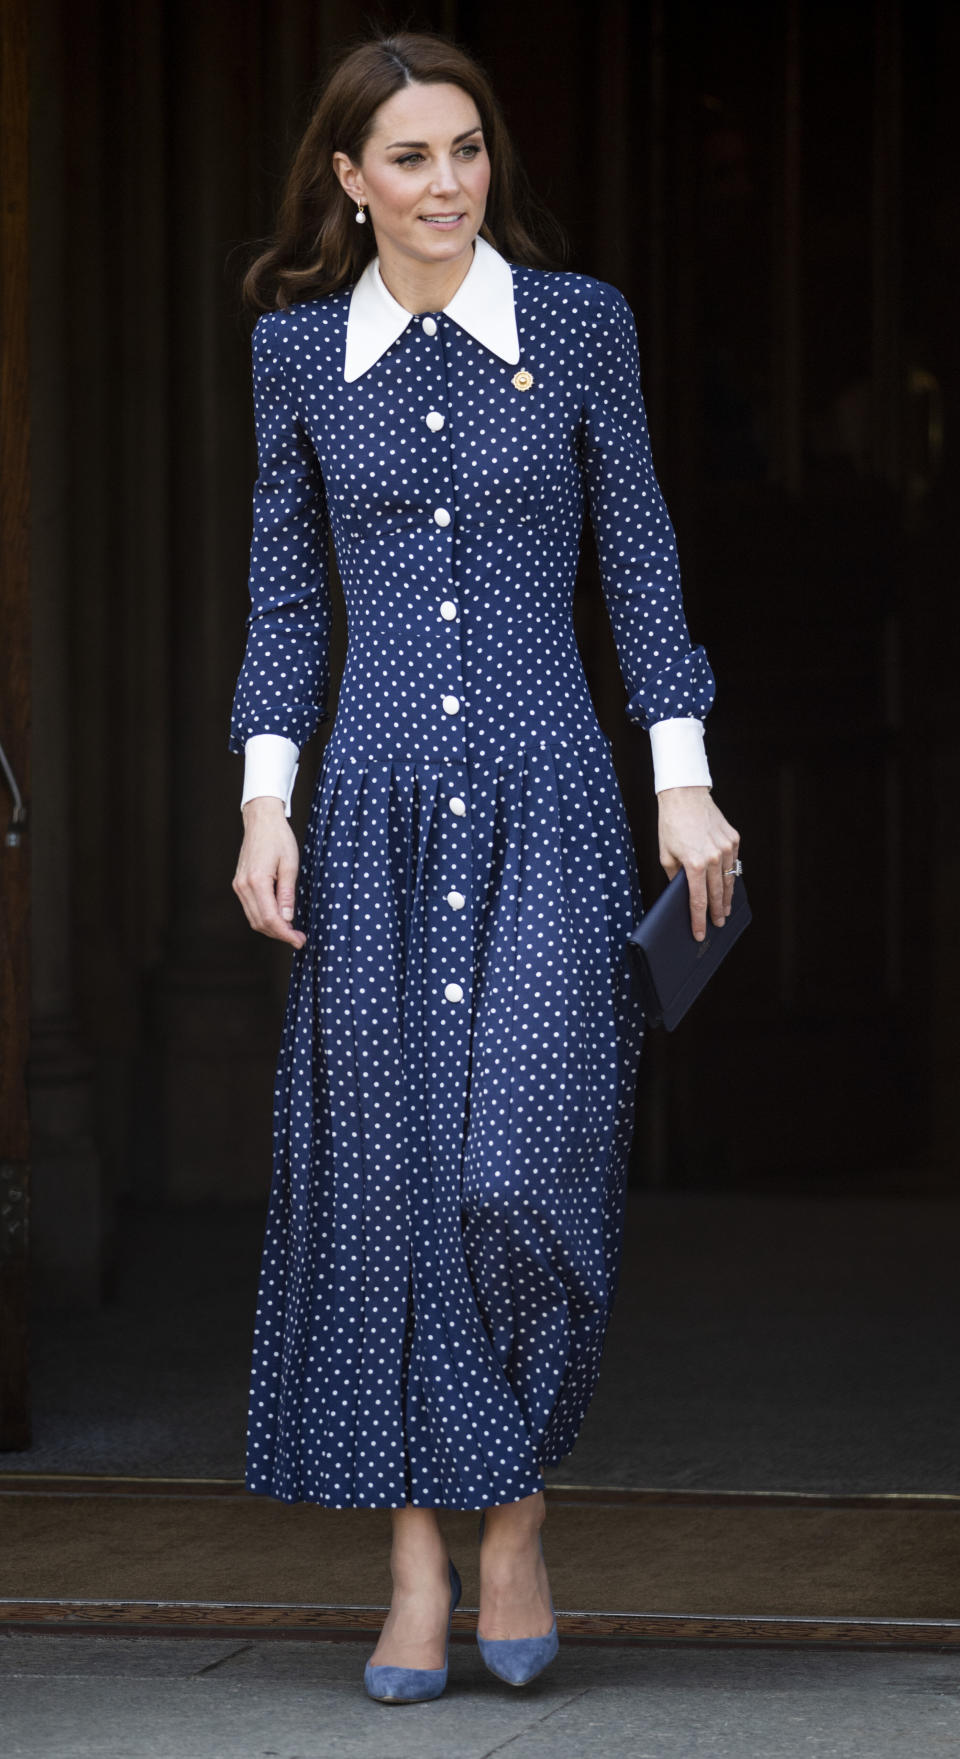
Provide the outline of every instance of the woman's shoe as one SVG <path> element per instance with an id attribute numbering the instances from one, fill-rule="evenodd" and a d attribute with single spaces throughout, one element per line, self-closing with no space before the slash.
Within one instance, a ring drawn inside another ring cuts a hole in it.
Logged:
<path id="1" fill-rule="evenodd" d="M 452 1560 L 448 1560 L 451 1596 L 444 1665 L 437 1669 L 419 1669 L 385 1665 L 374 1665 L 368 1661 L 364 1673 L 364 1683 L 369 1696 L 382 1703 L 405 1703 L 422 1701 L 439 1697 L 447 1686 L 449 1639 L 453 1613 L 460 1599 L 462 1590 L 461 1580 Z"/>
<path id="2" fill-rule="evenodd" d="M 504 1681 L 518 1686 L 526 1684 L 542 1671 L 556 1656 L 559 1646 L 555 1612 L 552 1627 L 546 1635 L 529 1638 L 507 1639 L 486 1639 L 477 1634 L 477 1643 L 487 1668 Z M 478 1537 L 482 1540 L 485 1516 L 481 1514 Z M 551 1596 L 551 1610 L 554 1611 Z M 540 1546 L 542 1556 L 542 1538 Z"/>

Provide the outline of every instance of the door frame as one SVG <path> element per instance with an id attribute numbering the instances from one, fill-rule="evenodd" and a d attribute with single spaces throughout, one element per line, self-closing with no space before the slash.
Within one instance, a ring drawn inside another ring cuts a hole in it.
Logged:
<path id="1" fill-rule="evenodd" d="M 31 1441 L 28 1353 L 30 1134 L 27 1083 L 30 1025 L 30 853 L 26 802 L 30 799 L 31 616 L 29 586 L 29 510 L 30 506 L 28 306 L 29 300 L 29 161 L 28 14 L 26 0 L 0 0 L 0 272 L 0 628 L 0 746 L 0 806 L 4 832 L 0 845 L 0 1450 L 25 1449 Z"/>

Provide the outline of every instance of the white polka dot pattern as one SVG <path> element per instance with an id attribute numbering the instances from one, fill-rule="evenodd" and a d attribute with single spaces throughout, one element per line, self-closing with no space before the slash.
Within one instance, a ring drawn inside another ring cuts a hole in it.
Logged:
<path id="1" fill-rule="evenodd" d="M 229 748 L 239 753 L 252 733 L 282 733 L 301 746 L 326 715 L 330 616 L 326 534 L 332 529 L 349 621 L 348 651 L 338 704 L 303 835 L 294 920 L 308 938 L 294 954 L 275 1083 L 274 1160 L 255 1326 L 246 1479 L 250 1491 L 335 1506 L 483 1506 L 529 1496 L 572 1447 L 594 1390 L 619 1268 L 626 1172 L 644 1021 L 624 940 L 642 907 L 633 847 L 608 743 L 598 726 L 573 631 L 572 598 L 583 511 L 589 505 L 631 716 L 642 724 L 708 712 L 714 684 L 703 648 L 690 648 L 672 530 L 650 460 L 633 317 L 622 294 L 591 277 L 513 267 L 521 362 L 534 384 L 518 391 L 512 369 L 442 312 L 414 318 L 377 363 L 350 384 L 342 378 L 349 291 L 261 317 L 253 334 L 254 388 L 260 467 L 255 493 L 247 648 L 234 699 Z"/>

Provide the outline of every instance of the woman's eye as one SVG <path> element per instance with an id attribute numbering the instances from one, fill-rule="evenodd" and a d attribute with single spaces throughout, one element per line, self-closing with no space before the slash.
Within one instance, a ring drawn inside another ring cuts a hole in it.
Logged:
<path id="1" fill-rule="evenodd" d="M 410 152 L 399 157 L 394 163 L 402 166 L 413 165 L 422 160 L 423 155 L 418 152 Z M 479 143 L 465 143 L 458 151 L 461 155 L 465 155 L 470 159 L 474 159 L 482 150 Z"/>

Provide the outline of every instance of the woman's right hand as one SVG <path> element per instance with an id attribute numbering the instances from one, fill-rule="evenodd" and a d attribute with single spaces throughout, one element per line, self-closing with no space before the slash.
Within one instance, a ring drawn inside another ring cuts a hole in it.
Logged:
<path id="1" fill-rule="evenodd" d="M 299 862 L 297 842 L 285 814 L 283 799 L 265 795 L 252 797 L 243 807 L 244 837 L 232 886 L 240 900 L 250 926 L 258 932 L 301 948 L 307 939 L 305 932 L 291 927 Z"/>

